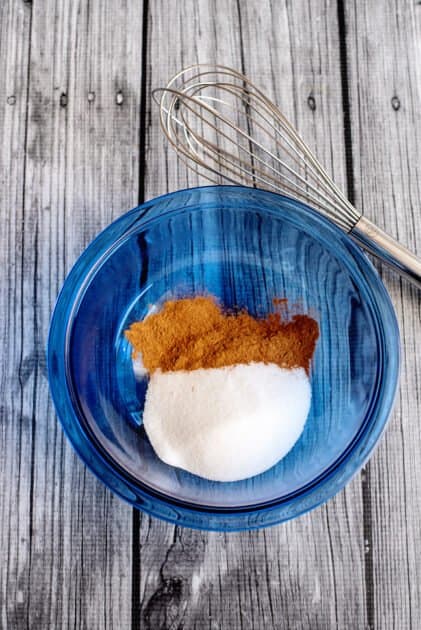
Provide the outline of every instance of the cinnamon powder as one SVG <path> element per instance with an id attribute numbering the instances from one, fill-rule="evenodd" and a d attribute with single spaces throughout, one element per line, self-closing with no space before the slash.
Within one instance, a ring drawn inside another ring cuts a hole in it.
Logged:
<path id="1" fill-rule="evenodd" d="M 167 301 L 159 312 L 148 317 L 142 321 L 133 323 L 125 333 L 127 339 L 132 344 L 134 357 L 141 355 L 144 366 L 151 374 L 159 368 L 162 372 L 181 370 L 189 371 L 201 368 L 214 368 L 256 362 L 273 363 L 283 368 L 304 368 L 308 374 L 311 360 L 319 334 L 319 328 L 317 322 L 307 315 L 295 315 L 289 320 L 283 317 L 280 312 L 271 313 L 265 318 L 256 318 L 244 311 L 237 313 L 224 312 L 217 302 L 211 297 L 200 296 L 191 298 Z M 280 305 L 285 304 L 285 299 L 280 299 Z"/>

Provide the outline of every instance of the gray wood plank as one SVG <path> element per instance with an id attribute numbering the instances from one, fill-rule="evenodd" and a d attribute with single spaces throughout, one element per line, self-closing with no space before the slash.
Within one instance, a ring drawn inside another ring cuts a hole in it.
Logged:
<path id="1" fill-rule="evenodd" d="M 419 156 L 421 144 L 420 112 L 421 108 L 421 7 L 417 2 L 397 3 L 390 1 L 372 4 L 358 1 L 346 4 L 347 41 L 356 205 L 370 218 L 420 255 L 421 251 L 420 205 L 421 201 L 421 169 Z M 419 628 L 421 624 L 421 562 L 419 517 L 421 512 L 421 492 L 420 469 L 421 363 L 418 351 L 421 334 L 421 295 L 385 268 L 379 266 L 397 311 L 402 337 L 402 361 L 401 384 L 394 413 L 384 439 L 368 467 L 369 499 L 372 514 L 371 533 L 371 605 L 374 628 Z"/>
<path id="2" fill-rule="evenodd" d="M 0 464 L 0 546 L 1 554 L 0 577 L 0 624 L 2 628 L 17 627 L 26 620 L 27 611 L 25 601 L 28 590 L 27 564 L 30 544 L 30 530 L 27 510 L 30 497 L 30 462 L 32 443 L 31 418 L 24 414 L 24 397 L 21 384 L 25 379 L 25 365 L 20 361 L 24 350 L 22 338 L 24 299 L 22 275 L 23 271 L 23 258 L 22 227 L 24 218 L 23 207 L 23 184 L 25 176 L 25 141 L 30 29 L 31 15 L 30 6 L 11 1 L 0 3 L 0 74 L 3 88 L 0 103 L 0 135 L 2 139 L 0 146 L 0 232 L 1 236 L 0 259 L 1 274 L 0 287 L 0 337 L 2 345 L 0 364 L 0 389 L 2 396 L 0 411 L 0 448 L 2 454 Z"/>
<path id="3" fill-rule="evenodd" d="M 6 16 L 15 40 L 5 60 L 8 92 L 17 96 L 14 108 L 9 107 L 4 123 L 10 145 L 3 144 L 6 162 L 11 165 L 10 190 L 2 205 L 10 220 L 6 224 L 9 283 L 2 297 L 10 302 L 7 334 L 1 336 L 8 349 L 2 363 L 4 378 L 11 380 L 10 398 L 4 400 L 1 501 L 3 513 L 2 552 L 7 563 L 3 619 L 7 628 L 128 628 L 131 618 L 132 510 L 108 492 L 75 456 L 55 418 L 46 380 L 44 352 L 51 310 L 66 273 L 89 240 L 112 219 L 137 203 L 139 156 L 140 53 L 142 26 L 142 4 L 93 0 L 88 3 L 50 0 L 32 5 L 32 22 L 29 28 L 30 3 L 7 3 L 18 17 Z M 26 58 L 31 40 L 27 132 L 25 127 Z M 22 200 L 22 181 L 26 185 Z"/>
<path id="4" fill-rule="evenodd" d="M 142 517 L 141 530 L 142 549 L 140 567 L 141 616 L 146 628 L 262 628 L 363 628 L 366 624 L 362 491 L 359 478 L 331 503 L 298 520 L 266 531 L 226 535 L 185 530 Z M 215 3 L 210 0 L 182 3 L 151 2 L 148 41 L 148 52 L 150 67 L 149 87 L 161 86 L 179 69 L 195 62 L 215 61 L 241 69 L 242 63 L 251 77 L 279 102 L 334 174 L 339 183 L 345 184 L 345 159 L 336 2 L 279 3 Z M 162 139 L 156 109 L 152 109 L 148 130 L 146 193 L 149 197 L 199 182 L 195 175 L 187 172 Z"/>

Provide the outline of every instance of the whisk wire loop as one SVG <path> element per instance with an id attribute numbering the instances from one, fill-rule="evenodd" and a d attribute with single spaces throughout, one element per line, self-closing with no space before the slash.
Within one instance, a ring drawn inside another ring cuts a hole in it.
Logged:
<path id="1" fill-rule="evenodd" d="M 206 170 L 214 176 L 205 175 L 207 180 L 216 183 L 222 178 L 233 183 L 259 186 L 281 193 L 293 194 L 315 206 L 349 232 L 360 216 L 332 181 L 283 114 L 255 85 L 237 71 L 221 66 L 210 68 L 201 65 L 191 67 L 176 75 L 165 88 L 154 91 L 154 99 L 160 93 L 160 113 L 161 125 L 170 143 L 183 158 L 184 162 L 202 176 Z M 239 118 L 243 118 L 243 126 L 239 125 Z"/>
<path id="2" fill-rule="evenodd" d="M 238 71 L 219 65 L 198 64 L 187 68 L 176 74 L 165 87 L 153 91 L 153 97 L 160 107 L 160 121 L 163 132 L 184 163 L 196 173 L 212 183 L 228 182 L 258 187 L 294 196 L 312 206 L 354 238 L 361 245 L 382 259 L 421 288 L 421 260 L 377 227 L 354 208 L 279 108 L 255 85 Z"/>

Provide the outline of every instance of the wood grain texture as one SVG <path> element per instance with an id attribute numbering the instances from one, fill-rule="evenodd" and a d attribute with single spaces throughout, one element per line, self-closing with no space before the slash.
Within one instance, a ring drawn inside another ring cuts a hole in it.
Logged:
<path id="1" fill-rule="evenodd" d="M 0 105 L 0 266 L 0 338 L 3 348 L 1 361 L 0 468 L 0 627 L 9 630 L 56 628 L 244 629 L 417 628 L 421 627 L 420 460 L 421 363 L 416 354 L 421 331 L 420 294 L 385 269 L 379 267 L 397 308 L 403 338 L 402 379 L 396 409 L 382 444 L 364 472 L 330 503 L 295 521 L 263 531 L 237 534 L 208 533 L 182 529 L 134 512 L 106 491 L 72 452 L 57 423 L 48 392 L 44 352 L 51 309 L 67 271 L 85 246 L 100 229 L 142 198 L 201 183 L 172 153 L 162 136 L 150 92 L 184 66 L 199 61 L 224 63 L 243 70 L 279 103 L 339 183 L 370 218 L 421 255 L 420 201 L 421 5 L 415 3 L 341 1 L 201 0 L 145 1 L 76 0 L 0 1 L 0 75 L 4 81 Z"/>
<path id="2" fill-rule="evenodd" d="M 347 44 L 349 68 L 350 117 L 351 121 L 356 205 L 372 220 L 420 255 L 421 243 L 420 201 L 421 197 L 421 169 L 419 157 L 421 145 L 420 111 L 421 107 L 421 7 L 418 2 L 396 3 L 388 1 L 373 5 L 357 1 L 346 4 Z M 418 348 L 421 337 L 421 294 L 385 268 L 378 265 L 396 308 L 402 336 L 402 361 L 401 384 L 394 413 L 384 439 L 368 467 L 369 491 L 367 497 L 371 514 L 371 546 L 372 578 L 370 606 L 373 626 L 377 628 L 419 628 L 421 624 L 421 563 L 419 518 L 421 510 L 421 493 L 419 444 L 421 440 L 421 364 Z"/>
<path id="3" fill-rule="evenodd" d="M 141 617 L 147 628 L 267 628 L 326 628 L 365 627 L 366 621 L 362 492 L 360 482 L 356 480 L 330 504 L 294 522 L 262 532 L 225 535 L 184 530 L 149 519 L 142 519 L 141 531 L 142 551 L 140 566 Z M 148 37 L 148 56 L 151 61 L 149 88 L 165 85 L 171 75 L 184 66 L 197 62 L 216 62 L 242 69 L 281 105 L 341 184 L 345 185 L 345 155 L 336 4 L 327 2 L 290 4 L 268 2 L 250 3 L 193 2 L 151 3 Z M 163 140 L 153 108 L 147 136 L 147 173 L 145 189 L 147 197 L 197 183 L 206 184 L 184 168 Z"/>
<path id="4" fill-rule="evenodd" d="M 10 385 L 2 427 L 5 477 L 1 487 L 3 535 L 2 558 L 7 567 L 2 602 L 4 628 L 122 628 L 131 625 L 131 580 L 132 510 L 110 494 L 85 468 L 72 451 L 56 421 L 48 391 L 44 354 L 51 310 L 66 273 L 89 240 L 122 211 L 136 205 L 138 193 L 140 80 L 138 71 L 142 10 L 138 3 L 87 2 L 45 2 L 32 4 L 10 3 L 8 24 L 16 29 L 9 73 L 15 72 L 7 90 L 16 95 L 15 118 L 5 122 L 13 155 L 4 156 L 14 170 L 10 175 L 11 189 L 1 206 L 8 216 L 6 245 L 10 272 L 7 298 L 11 299 L 8 333 L 1 336 L 8 349 L 2 367 Z M 25 110 L 28 89 L 27 116 Z"/>
<path id="5" fill-rule="evenodd" d="M 0 411 L 0 446 L 2 455 L 0 462 L 0 541 L 1 557 L 0 580 L 0 627 L 18 627 L 20 620 L 25 621 L 27 613 L 25 599 L 28 589 L 28 576 L 27 571 L 30 548 L 30 525 L 27 512 L 30 499 L 31 473 L 30 464 L 32 442 L 31 419 L 25 412 L 26 403 L 22 383 L 25 379 L 25 367 L 22 358 L 24 352 L 22 334 L 24 322 L 23 227 L 24 222 L 23 199 L 23 184 L 25 177 L 25 161 L 28 77 L 31 19 L 30 7 L 12 1 L 0 3 L 0 75 L 4 81 L 0 105 L 0 132 L 2 140 L 0 148 L 0 230 L 2 241 L 0 249 L 1 278 L 0 283 L 0 330 L 2 349 L 0 364 L 0 380 L 2 397 Z"/>

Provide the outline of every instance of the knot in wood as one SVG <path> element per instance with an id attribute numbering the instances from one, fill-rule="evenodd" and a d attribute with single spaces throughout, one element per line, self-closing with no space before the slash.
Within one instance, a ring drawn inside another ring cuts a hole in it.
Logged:
<path id="1" fill-rule="evenodd" d="M 393 109 L 396 111 L 400 110 L 401 104 L 400 100 L 397 96 L 393 96 L 391 100 L 391 104 Z"/>
<path id="2" fill-rule="evenodd" d="M 310 93 L 309 97 L 308 95 L 307 103 L 311 111 L 315 111 L 316 109 L 316 102 L 314 97 L 312 93 Z"/>

